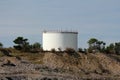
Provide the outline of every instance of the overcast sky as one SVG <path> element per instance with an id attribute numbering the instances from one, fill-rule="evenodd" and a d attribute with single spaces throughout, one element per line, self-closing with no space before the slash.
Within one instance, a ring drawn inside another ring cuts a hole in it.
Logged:
<path id="1" fill-rule="evenodd" d="M 87 41 L 91 38 L 93 37 L 99 39 L 97 40 L 102 40 L 106 42 L 108 44 L 114 42 L 119 42 L 120 40 L 120 0 L 0 0 L 0 42 L 2 42 L 6 48 L 14 45 L 13 41 L 16 37 L 21 36 L 28 38 L 30 43 L 38 42 L 42 43 L 42 31 L 45 30 L 61 30 L 59 29 L 65 30 L 69 30 L 78 31 L 79 33 L 78 37 L 79 47 L 80 47 L 84 48 L 88 46 Z"/>

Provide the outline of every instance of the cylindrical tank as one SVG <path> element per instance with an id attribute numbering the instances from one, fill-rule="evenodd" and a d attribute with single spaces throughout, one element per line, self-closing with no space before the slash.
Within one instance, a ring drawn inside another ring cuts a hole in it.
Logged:
<path id="1" fill-rule="evenodd" d="M 67 48 L 74 48 L 72 49 L 77 50 L 78 38 L 77 40 L 78 36 L 78 32 L 58 32 L 48 31 L 44 31 L 43 34 L 43 50 L 50 51 L 52 50 L 50 49 L 55 49 L 57 52 L 60 48 L 62 51 L 65 50 Z"/>

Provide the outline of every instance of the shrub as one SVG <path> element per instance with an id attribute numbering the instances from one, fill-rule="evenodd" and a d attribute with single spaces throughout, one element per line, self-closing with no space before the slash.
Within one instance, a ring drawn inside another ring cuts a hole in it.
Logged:
<path id="1" fill-rule="evenodd" d="M 57 49 L 59 50 L 57 51 L 62 52 L 62 49 L 60 48 Z"/>
<path id="2" fill-rule="evenodd" d="M 0 48 L 3 48 L 3 45 L 0 41 Z"/>
<path id="3" fill-rule="evenodd" d="M 16 49 L 24 52 L 28 52 L 30 50 L 30 46 L 28 40 L 28 39 L 22 37 L 18 37 L 13 41 L 16 45 L 13 47 Z"/>
<path id="4" fill-rule="evenodd" d="M 79 47 L 78 52 L 84 53 L 83 49 L 81 47 L 80 49 Z"/>
<path id="5" fill-rule="evenodd" d="M 97 51 L 101 52 L 105 52 L 105 47 L 106 43 L 102 41 L 100 41 L 95 38 L 91 38 L 88 42 L 89 46 L 88 51 L 89 53 L 93 52 L 94 49 L 95 52 L 99 52 Z"/>
<path id="6" fill-rule="evenodd" d="M 11 56 L 11 51 L 8 49 L 0 49 L 0 52 L 7 56 Z"/>
<path id="7" fill-rule="evenodd" d="M 75 50 L 72 48 L 67 48 L 66 47 L 65 52 L 70 54 L 75 53 Z"/>
<path id="8" fill-rule="evenodd" d="M 51 52 L 54 53 L 57 51 L 53 48 L 52 50 L 51 48 Z"/>

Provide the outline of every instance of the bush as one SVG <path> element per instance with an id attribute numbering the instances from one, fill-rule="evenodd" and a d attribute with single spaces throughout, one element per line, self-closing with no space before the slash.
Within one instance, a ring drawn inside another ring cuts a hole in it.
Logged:
<path id="1" fill-rule="evenodd" d="M 75 53 L 75 50 L 72 48 L 67 48 L 66 47 L 65 52 L 70 54 Z"/>
<path id="2" fill-rule="evenodd" d="M 0 49 L 0 52 L 7 56 L 11 56 L 11 50 L 7 49 Z"/>
<path id="3" fill-rule="evenodd" d="M 51 48 L 51 52 L 54 53 L 57 51 L 53 48 L 52 50 Z"/>
<path id="4" fill-rule="evenodd" d="M 83 49 L 81 47 L 80 49 L 79 47 L 78 52 L 84 53 Z"/>
<path id="5" fill-rule="evenodd" d="M 88 48 L 87 51 L 88 53 L 92 53 L 92 49 L 90 48 Z"/>
<path id="6" fill-rule="evenodd" d="M 30 46 L 28 40 L 28 39 L 22 37 L 18 37 L 13 41 L 16 45 L 15 44 L 14 48 L 21 51 L 26 52 L 30 51 Z"/>
<path id="7" fill-rule="evenodd" d="M 62 52 L 62 49 L 60 48 L 57 49 L 59 50 L 57 51 Z"/>
<path id="8" fill-rule="evenodd" d="M 3 48 L 3 45 L 0 41 L 0 48 Z"/>

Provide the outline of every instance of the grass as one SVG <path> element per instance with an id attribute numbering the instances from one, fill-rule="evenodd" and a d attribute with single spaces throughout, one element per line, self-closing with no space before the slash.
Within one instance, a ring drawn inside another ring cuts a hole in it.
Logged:
<path id="1" fill-rule="evenodd" d="M 42 53 L 13 53 L 12 56 L 24 58 L 22 59 L 26 59 L 33 63 L 38 64 L 42 64 L 43 62 L 42 61 L 44 54 Z"/>
<path id="2" fill-rule="evenodd" d="M 108 55 L 108 56 L 118 61 L 119 63 L 120 61 L 120 55 L 117 55 L 112 54 Z"/>
<path id="3" fill-rule="evenodd" d="M 23 59 L 30 61 L 31 63 L 38 64 L 43 64 L 43 59 L 42 61 L 44 54 L 42 53 L 31 53 L 25 52 L 21 52 L 12 48 L 3 48 L 5 49 L 0 49 L 0 54 L 0 58 L 4 56 L 8 56 L 6 55 L 2 52 L 1 51 L 1 50 L 5 50 L 6 51 L 12 56 L 10 57 L 15 57 L 20 60 Z"/>
<path id="4" fill-rule="evenodd" d="M 0 50 L 0 57 L 3 57 L 4 55 Z"/>

